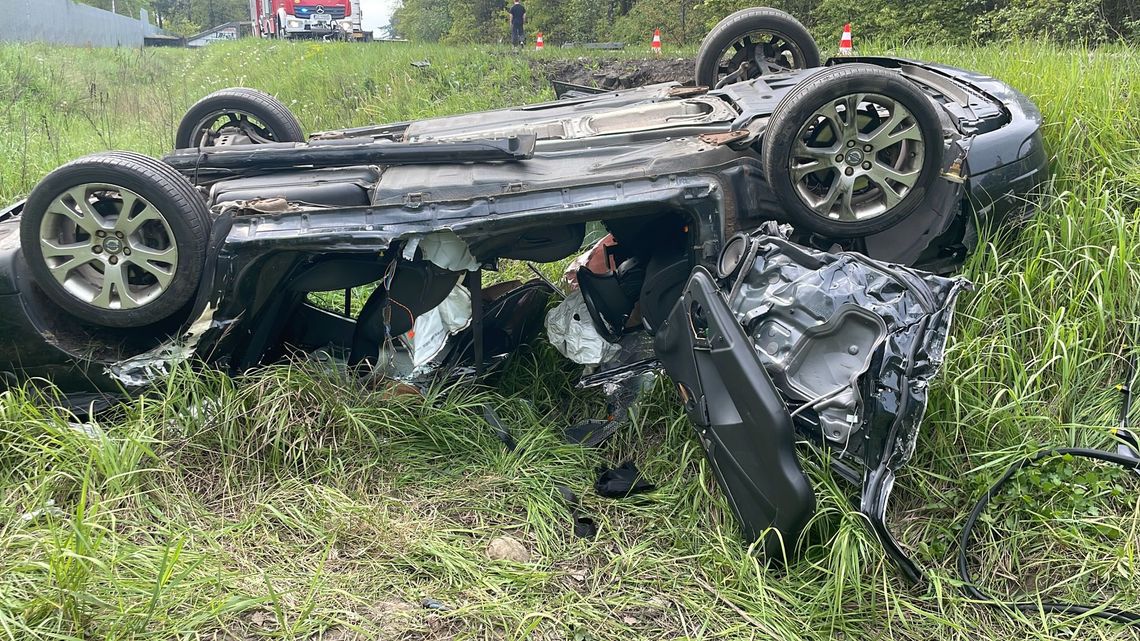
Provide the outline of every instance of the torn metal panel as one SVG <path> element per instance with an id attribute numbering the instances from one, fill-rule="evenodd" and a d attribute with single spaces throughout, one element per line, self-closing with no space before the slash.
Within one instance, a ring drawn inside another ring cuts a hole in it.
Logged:
<path id="1" fill-rule="evenodd" d="M 289 212 L 299 212 L 302 208 L 284 198 L 263 198 L 246 201 L 230 201 L 218 205 L 220 211 L 232 211 L 238 215 L 247 212 L 263 214 L 279 214 Z"/>
<path id="2" fill-rule="evenodd" d="M 745 130 L 735 130 L 726 132 L 713 134 L 704 134 L 699 137 L 701 141 L 711 145 L 717 146 L 726 145 L 744 140 L 751 136 L 752 132 Z"/>
<path id="3" fill-rule="evenodd" d="M 939 369 L 956 298 L 970 284 L 962 278 L 946 278 L 876 261 L 854 253 L 831 254 L 808 249 L 778 238 L 766 237 L 755 240 L 759 247 L 754 263 L 741 271 L 735 293 L 727 303 L 752 338 L 760 359 L 799 413 L 817 429 L 818 436 L 875 465 L 882 461 L 897 469 L 909 459 L 925 405 L 926 388 Z M 884 427 L 883 414 L 891 417 Z"/>
<path id="4" fill-rule="evenodd" d="M 215 327 L 213 316 L 214 310 L 213 306 L 207 306 L 199 316 L 179 339 L 165 342 L 146 352 L 108 364 L 105 368 L 105 374 L 128 390 L 144 388 L 169 376 L 174 367 L 192 358 L 199 341 L 207 330 Z"/>
<path id="5" fill-rule="evenodd" d="M 106 371 L 109 376 L 129 389 L 146 387 L 156 381 L 165 379 L 170 375 L 176 365 L 189 359 L 194 353 L 193 348 L 177 343 L 171 343 L 162 345 L 143 354 L 108 365 Z"/>
<path id="6" fill-rule="evenodd" d="M 597 367 L 589 367 L 578 383 L 579 388 L 600 390 L 606 397 L 606 414 L 604 419 L 588 419 L 568 427 L 565 432 L 566 441 L 582 444 L 589 447 L 596 446 L 629 424 L 644 395 L 655 386 L 662 375 L 661 366 L 654 354 L 652 337 L 643 331 L 624 334 L 616 345 L 619 352 Z"/>
<path id="7" fill-rule="evenodd" d="M 861 508 L 888 551 L 910 577 L 918 572 L 891 536 L 883 518 L 896 471 L 912 457 L 930 382 L 939 370 L 957 295 L 970 284 L 962 278 L 947 278 L 869 259 L 857 253 L 822 253 L 773 236 L 757 235 L 748 238 L 749 248 L 731 248 L 742 260 L 717 279 L 699 267 L 665 328 L 657 334 L 657 352 L 668 373 L 681 385 L 681 394 L 726 492 L 748 534 L 757 535 L 785 518 L 784 546 L 793 544 L 807 520 L 786 521 L 788 513 L 800 513 L 805 503 L 796 488 L 802 481 L 793 449 L 785 448 L 782 454 L 763 448 L 769 435 L 761 426 L 793 422 L 796 430 L 835 450 L 837 459 L 855 461 L 863 470 Z M 747 474 L 727 447 L 763 450 L 764 463 Z M 779 391 L 782 412 L 774 408 L 768 385 Z"/>
<path id="8" fill-rule="evenodd" d="M 915 336 L 919 323 L 939 309 L 951 306 L 964 281 L 928 275 L 879 263 L 855 253 L 826 254 L 771 237 L 753 240 L 758 249 L 753 265 L 746 267 L 733 283 L 729 306 L 752 337 L 761 360 L 783 392 L 805 412 L 810 410 L 818 423 L 821 437 L 857 451 L 862 446 L 849 440 L 863 422 L 864 402 L 858 390 L 858 378 L 868 371 L 873 356 L 886 341 L 892 350 L 940 337 L 939 327 L 931 327 L 929 336 Z M 940 358 L 909 374 L 912 381 L 925 383 L 937 370 Z M 941 344 L 930 345 L 940 356 Z"/>

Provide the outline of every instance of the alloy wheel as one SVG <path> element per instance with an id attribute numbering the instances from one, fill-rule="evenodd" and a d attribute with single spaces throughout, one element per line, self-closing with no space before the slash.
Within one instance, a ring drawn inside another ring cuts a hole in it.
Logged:
<path id="1" fill-rule="evenodd" d="M 88 183 L 76 186 L 59 195 L 51 202 L 40 225 L 40 247 L 48 270 L 70 295 L 81 301 L 105 310 L 125 310 L 143 306 L 160 296 L 175 279 L 179 254 L 169 223 L 151 203 L 130 189 L 107 183 Z"/>
<path id="2" fill-rule="evenodd" d="M 811 209 L 820 216 L 839 221 L 859 221 L 880 216 L 899 204 L 912 190 L 920 178 L 927 146 L 916 118 L 907 108 L 897 101 L 879 94 L 859 93 L 841 96 L 828 102 L 814 112 L 802 126 L 792 148 L 790 159 L 790 171 L 797 195 Z"/>

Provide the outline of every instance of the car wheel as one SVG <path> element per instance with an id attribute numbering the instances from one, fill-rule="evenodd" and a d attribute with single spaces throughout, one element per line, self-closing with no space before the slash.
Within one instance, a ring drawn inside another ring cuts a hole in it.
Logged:
<path id="1" fill-rule="evenodd" d="M 860 237 L 881 231 L 902 221 L 922 203 L 928 189 L 938 175 L 942 157 L 942 128 L 934 105 L 918 87 L 893 70 L 851 62 L 822 70 L 789 92 L 777 106 L 764 134 L 762 155 L 768 183 L 794 226 L 836 238 Z"/>
<path id="2" fill-rule="evenodd" d="M 181 120 L 176 134 L 175 145 L 177 149 L 208 147 L 229 144 L 249 144 L 279 142 L 304 142 L 305 138 L 300 122 L 283 103 L 273 96 L 257 90 L 245 88 L 230 88 L 215 92 L 203 98 L 190 108 Z"/>
<path id="3" fill-rule="evenodd" d="M 820 63 L 820 54 L 817 46 L 807 29 L 789 14 L 775 9 L 758 7 L 738 11 L 721 20 L 703 40 L 697 56 L 695 76 L 697 85 L 714 88 L 787 70 L 817 67 Z"/>
<path id="4" fill-rule="evenodd" d="M 105 327 L 143 327 L 166 319 L 186 305 L 196 293 L 204 266 L 210 222 L 204 199 L 184 177 L 164 163 L 136 153 L 111 152 L 80 158 L 53 171 L 32 190 L 22 213 L 20 227 L 22 251 L 36 284 L 55 304 L 81 321 Z"/>

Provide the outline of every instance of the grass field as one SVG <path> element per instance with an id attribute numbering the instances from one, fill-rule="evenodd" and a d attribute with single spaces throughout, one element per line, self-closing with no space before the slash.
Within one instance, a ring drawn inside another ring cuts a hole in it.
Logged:
<path id="1" fill-rule="evenodd" d="M 904 584 L 849 504 L 850 490 L 807 459 L 820 501 L 809 550 L 786 568 L 769 568 L 743 545 L 702 454 L 665 384 L 655 391 L 631 430 L 595 452 L 560 444 L 560 429 L 598 409 L 597 398 L 572 390 L 573 375 L 543 343 L 527 349 L 494 387 L 439 390 L 423 399 L 371 391 L 311 367 L 272 367 L 232 380 L 218 373 L 179 371 L 164 386 L 89 425 L 77 425 L 24 389 L 0 394 L 0 635 L 13 639 L 664 639 L 1136 639 L 1140 632 L 1087 619 L 1005 613 L 972 604 L 958 591 L 953 567 L 958 529 L 974 500 L 1011 462 L 1045 444 L 1107 446 L 1125 357 L 1140 335 L 1140 51 L 1024 47 L 893 51 L 991 73 L 1027 93 L 1044 111 L 1055 182 L 1016 238 L 984 238 L 966 272 L 978 287 L 962 301 L 943 376 L 936 383 L 916 455 L 897 485 L 890 522 L 931 578 L 921 589 Z M 49 169 L 86 152 L 121 147 L 158 155 L 168 149 L 180 113 L 200 96 L 224 86 L 247 85 L 274 92 L 296 111 L 308 130 L 482 109 L 551 97 L 522 55 L 499 49 L 247 43 L 216 45 L 205 51 L 110 51 L 0 46 L 0 200 L 19 198 Z M 975 572 L 997 593 L 1140 608 L 1140 484 L 1137 477 L 1077 461 L 1058 461 L 1026 475 L 996 502 L 980 528 Z M 660 489 L 637 500 L 607 501 L 590 491 L 596 465 L 634 459 Z M 601 529 L 595 541 L 574 539 L 555 484 L 575 488 Z M 488 561 L 485 546 L 500 534 L 512 534 L 530 549 L 529 563 Z M 521 443 L 508 454 L 480 418 L 485 404 L 494 405 Z M 425 597 L 451 606 L 441 613 L 420 606 Z"/>

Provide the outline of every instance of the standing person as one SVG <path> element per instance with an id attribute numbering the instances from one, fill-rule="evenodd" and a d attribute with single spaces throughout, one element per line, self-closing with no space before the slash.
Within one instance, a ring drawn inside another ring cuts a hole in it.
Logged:
<path id="1" fill-rule="evenodd" d="M 514 0 L 513 4 L 508 10 L 510 16 L 511 34 L 513 46 L 521 46 L 525 43 L 524 28 L 524 22 L 526 13 L 525 9 L 520 0 Z"/>

